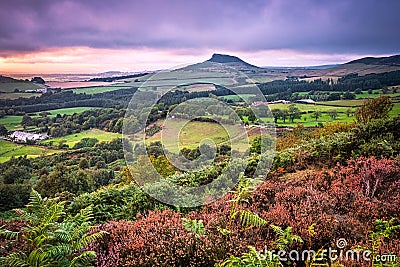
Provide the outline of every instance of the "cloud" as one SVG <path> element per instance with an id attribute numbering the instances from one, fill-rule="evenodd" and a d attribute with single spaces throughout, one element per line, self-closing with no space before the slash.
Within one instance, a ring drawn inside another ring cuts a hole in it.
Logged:
<path id="1" fill-rule="evenodd" d="M 400 17 L 397 13 L 400 8 L 400 1 L 375 1 L 371 0 L 357 1 L 323 1 L 311 0 L 297 1 L 281 0 L 259 1 L 182 1 L 166 1 L 160 0 L 138 1 L 123 0 L 111 2 L 106 0 L 68 1 L 41 0 L 37 1 L 5 0 L 0 3 L 0 49 L 2 56 L 14 53 L 61 47 L 84 46 L 95 48 L 116 48 L 120 49 L 148 47 L 180 49 L 203 48 L 241 50 L 246 51 L 276 49 L 295 49 L 304 51 L 346 53 L 397 53 L 400 40 L 397 27 L 400 23 Z"/>

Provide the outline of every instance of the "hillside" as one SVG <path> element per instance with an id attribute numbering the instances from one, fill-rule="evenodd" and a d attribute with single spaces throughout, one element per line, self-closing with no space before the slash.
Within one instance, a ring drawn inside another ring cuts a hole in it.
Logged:
<path id="1" fill-rule="evenodd" d="M 318 72 L 323 75 L 338 76 L 343 76 L 352 73 L 357 73 L 360 75 L 364 75 L 372 73 L 380 73 L 389 72 L 393 71 L 400 70 L 400 55 L 396 55 L 388 57 L 367 57 L 351 61 L 347 63 L 331 68 L 326 69 Z"/>
<path id="2" fill-rule="evenodd" d="M 352 64 L 356 64 L 358 63 L 368 65 L 385 65 L 396 66 L 400 66 L 400 55 L 393 55 L 395 56 L 383 57 L 367 57 L 355 60 L 344 64 L 345 65 Z"/>

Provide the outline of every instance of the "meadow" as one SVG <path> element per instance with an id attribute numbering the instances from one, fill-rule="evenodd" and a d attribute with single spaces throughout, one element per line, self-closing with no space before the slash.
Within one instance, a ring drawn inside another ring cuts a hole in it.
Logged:
<path id="1" fill-rule="evenodd" d="M 11 131 L 23 129 L 21 123 L 23 116 L 6 116 L 2 118 L 0 118 L 0 124 L 6 126 L 7 130 Z M 76 107 L 72 108 L 64 108 L 45 111 L 50 113 L 49 117 L 54 117 L 58 115 L 56 114 L 65 115 L 71 115 L 75 113 L 80 113 L 88 110 L 95 109 L 95 107 Z M 39 116 L 38 113 L 33 113 L 36 115 L 32 115 L 32 117 Z"/>
<path id="2" fill-rule="evenodd" d="M 166 123 L 162 122 L 159 124 L 164 126 L 162 131 L 146 139 L 147 144 L 157 141 L 161 141 L 167 150 L 171 152 L 176 153 L 183 148 L 195 149 L 203 142 L 209 144 L 209 140 L 207 141 L 204 139 L 210 139 L 218 146 L 225 144 L 231 146 L 235 150 L 242 152 L 249 148 L 249 143 L 255 136 L 256 132 L 252 130 L 248 130 L 248 132 L 240 125 L 227 125 L 222 126 L 216 123 L 195 121 L 186 122 L 185 120 L 171 119 Z M 246 134 L 249 136 L 247 140 Z"/>
<path id="3" fill-rule="evenodd" d="M 33 90 L 46 87 L 44 85 L 28 82 L 19 81 L 17 82 L 1 82 L 0 85 L 0 92 L 13 93 L 17 90 L 22 91 Z"/>
<path id="4" fill-rule="evenodd" d="M 61 151 L 53 149 L 43 147 L 27 145 L 18 144 L 8 141 L 4 140 L 0 140 L 0 163 L 2 163 L 8 160 L 12 157 L 16 157 L 25 156 L 25 154 L 28 158 L 33 157 L 37 157 L 43 155 L 50 155 Z"/>
<path id="5" fill-rule="evenodd" d="M 124 86 L 116 85 L 114 86 L 98 86 L 84 87 L 80 87 L 75 89 L 71 89 L 74 93 L 85 94 L 95 94 L 113 91 L 123 89 L 127 89 L 132 87 L 130 86 Z"/>
<path id="6" fill-rule="evenodd" d="M 57 146 L 61 143 L 68 145 L 70 149 L 71 148 L 78 142 L 82 139 L 85 138 L 95 138 L 99 140 L 99 142 L 107 141 L 111 141 L 113 139 L 117 138 L 121 138 L 122 135 L 118 133 L 107 132 L 102 130 L 96 129 L 92 129 L 78 133 L 65 136 L 57 138 L 48 139 L 41 142 L 43 144 L 52 144 L 53 146 Z"/>
<path id="7" fill-rule="evenodd" d="M 10 99 L 12 100 L 20 98 L 25 98 L 36 97 L 42 95 L 39 93 L 20 93 L 22 92 L 17 93 L 11 92 L 13 93 L 0 93 L 0 99 Z"/>

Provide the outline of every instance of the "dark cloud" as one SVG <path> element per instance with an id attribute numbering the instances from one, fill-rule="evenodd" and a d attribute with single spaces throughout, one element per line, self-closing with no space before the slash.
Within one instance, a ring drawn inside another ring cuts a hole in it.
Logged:
<path id="1" fill-rule="evenodd" d="M 274 49 L 294 49 L 304 51 L 327 53 L 360 53 L 381 54 L 399 53 L 400 34 L 398 34 L 400 2 L 396 0 L 390 1 L 369 0 L 351 1 L 345 0 L 329 1 L 309 0 L 301 1 L 277 0 L 263 1 L 215 0 L 195 1 L 171 1 L 157 0 L 141 1 L 121 0 L 117 1 L 99 0 L 72 0 L 68 1 L 46 0 L 33 1 L 17 0 L 3 0 L 0 4 L 0 53 L 24 51 L 34 51 L 47 48 L 77 46 L 87 46 L 97 48 L 134 48 L 138 47 L 199 49 L 205 48 L 248 51 Z"/>

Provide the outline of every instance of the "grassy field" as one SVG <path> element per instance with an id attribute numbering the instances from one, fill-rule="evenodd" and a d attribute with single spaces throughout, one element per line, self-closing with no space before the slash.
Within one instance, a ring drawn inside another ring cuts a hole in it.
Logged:
<path id="1" fill-rule="evenodd" d="M 190 84 L 200 84 L 211 83 L 225 85 L 230 85 L 235 84 L 234 77 L 223 73 L 214 72 L 198 71 L 191 72 L 189 71 L 174 71 L 170 72 L 160 72 L 155 74 L 151 74 L 141 77 L 129 80 L 131 82 L 124 84 L 126 85 L 139 88 L 143 91 L 154 91 L 155 89 L 158 91 L 163 91 L 173 89 L 177 86 L 185 85 Z"/>
<path id="2" fill-rule="evenodd" d="M 61 142 L 63 142 L 71 148 L 78 142 L 82 139 L 85 138 L 96 138 L 100 141 L 98 142 L 106 141 L 110 141 L 115 138 L 121 138 L 122 134 L 116 133 L 108 132 L 97 129 L 93 129 L 85 131 L 75 134 L 73 134 L 62 137 L 49 139 L 49 140 L 42 141 L 43 144 L 47 144 L 51 143 L 56 146 Z"/>
<path id="3" fill-rule="evenodd" d="M 389 112 L 389 114 L 391 117 L 395 117 L 400 115 L 400 103 L 394 103 L 393 109 Z"/>
<path id="4" fill-rule="evenodd" d="M 20 124 L 22 120 L 22 116 L 4 116 L 6 117 L 0 118 L 0 124 L 4 125 L 9 131 L 20 129 L 23 127 Z"/>
<path id="5" fill-rule="evenodd" d="M 108 92 L 117 90 L 122 89 L 127 89 L 132 87 L 130 86 L 125 86 L 118 85 L 114 86 L 98 86 L 86 87 L 82 87 L 74 89 L 72 89 L 73 92 L 81 94 L 85 93 L 86 94 L 94 94 Z"/>
<path id="6" fill-rule="evenodd" d="M 199 146 L 204 139 L 211 139 L 216 145 L 220 145 L 224 144 L 231 145 L 234 150 L 245 151 L 248 147 L 248 142 L 246 138 L 246 133 L 244 129 L 237 125 L 225 125 L 226 129 L 222 126 L 216 123 L 193 121 L 186 123 L 186 121 L 174 119 L 169 121 L 163 125 L 163 131 L 147 139 L 145 143 L 149 143 L 157 141 L 161 141 L 167 150 L 171 152 L 176 153 L 184 147 L 193 149 Z"/>
<path id="7" fill-rule="evenodd" d="M 21 97 L 22 98 L 29 98 L 34 96 L 38 96 L 42 95 L 39 93 L 0 93 L 0 99 L 10 99 L 12 100 L 17 99 Z"/>
<path id="8" fill-rule="evenodd" d="M 246 101 L 251 97 L 256 95 L 252 94 L 240 94 L 238 95 L 231 95 L 223 96 L 223 98 L 227 100 L 231 100 L 235 102 L 239 102 L 244 100 Z"/>
<path id="9" fill-rule="evenodd" d="M 21 81 L 22 82 L 17 81 L 19 82 L 1 82 L 0 85 L 0 90 L 1 92 L 14 93 L 15 90 L 17 89 L 21 91 L 32 90 L 33 90 L 46 87 L 43 85 L 37 84 L 29 82 L 25 82 Z"/>
<path id="10" fill-rule="evenodd" d="M 334 102 L 332 101 L 328 101 L 330 102 L 320 102 L 317 104 L 296 104 L 296 108 L 297 107 L 303 112 L 313 112 L 315 111 L 326 112 L 330 111 L 335 110 L 339 113 L 344 113 L 348 108 L 349 110 L 349 106 L 329 106 L 323 104 L 327 104 L 330 105 L 331 102 Z M 269 105 L 270 110 L 275 109 L 288 109 L 289 105 L 290 104 L 273 104 Z M 350 109 L 354 112 L 355 111 L 355 107 Z"/>
<path id="11" fill-rule="evenodd" d="M 72 108 L 67 108 L 51 110 L 47 111 L 51 114 L 50 117 L 54 117 L 58 114 L 63 115 L 71 115 L 75 113 L 81 113 L 85 111 L 93 109 L 98 109 L 95 107 L 76 107 Z"/>
<path id="12" fill-rule="evenodd" d="M 58 152 L 60 151 L 52 149 L 36 146 L 24 145 L 20 144 L 16 144 L 12 142 L 3 140 L 0 140 L 0 163 L 4 162 L 10 159 L 12 156 L 17 157 L 23 156 L 32 157 L 37 157 L 43 155 L 50 155 Z"/>
<path id="13" fill-rule="evenodd" d="M 0 118 L 0 124 L 4 125 L 9 131 L 18 130 L 18 129 L 22 129 L 21 123 L 22 119 L 23 116 L 6 116 L 2 118 Z M 71 115 L 75 113 L 80 113 L 88 110 L 95 109 L 97 108 L 95 107 L 76 107 L 72 108 L 65 108 L 46 111 L 50 113 L 49 117 L 54 117 L 58 114 L 63 115 Z M 38 115 L 38 113 L 34 113 L 37 114 L 31 117 L 39 116 Z"/>

